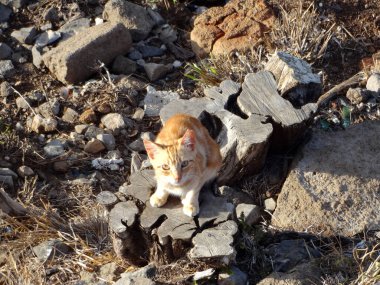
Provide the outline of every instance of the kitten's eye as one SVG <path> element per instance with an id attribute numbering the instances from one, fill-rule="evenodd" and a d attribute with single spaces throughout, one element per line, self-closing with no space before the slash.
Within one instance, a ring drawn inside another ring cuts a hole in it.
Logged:
<path id="1" fill-rule="evenodd" d="M 188 166 L 189 165 L 189 161 L 183 161 L 181 164 L 181 168 L 184 168 Z"/>
<path id="2" fill-rule="evenodd" d="M 165 164 L 164 164 L 161 166 L 163 170 L 169 170 L 170 169 L 169 165 Z"/>

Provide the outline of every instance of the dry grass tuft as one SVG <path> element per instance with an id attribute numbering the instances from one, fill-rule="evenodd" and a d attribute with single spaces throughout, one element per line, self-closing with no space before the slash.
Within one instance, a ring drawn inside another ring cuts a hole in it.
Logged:
<path id="1" fill-rule="evenodd" d="M 62 218 L 55 212 L 51 210 L 48 204 L 45 209 L 30 206 L 26 217 L 16 218 L 4 214 L 0 222 L 1 236 L 0 252 L 4 253 L 0 261 L 2 265 L 0 269 L 0 284 L 14 285 L 19 284 L 72 284 L 71 282 L 79 280 L 79 274 L 82 270 L 93 271 L 103 264 L 114 261 L 117 257 L 113 256 L 111 243 L 108 234 L 108 223 L 106 214 L 100 206 L 91 207 L 81 211 L 81 216 L 75 218 Z M 40 243 L 57 238 L 73 249 L 71 254 L 56 257 L 43 263 L 34 256 L 32 248 Z"/>
<path id="2" fill-rule="evenodd" d="M 155 281 L 161 282 L 163 284 L 184 284 L 184 280 L 188 279 L 193 276 L 195 272 L 204 270 L 208 269 L 213 266 L 202 261 L 196 262 L 192 261 L 187 258 L 183 258 L 171 264 L 165 265 L 159 267 L 155 279 Z"/>
<path id="3" fill-rule="evenodd" d="M 204 59 L 196 63 L 188 63 L 185 68 L 185 76 L 193 80 L 202 86 L 213 86 L 217 85 L 224 80 L 230 79 L 239 82 L 243 82 L 244 78 L 247 73 L 256 72 L 263 69 L 263 64 L 265 56 L 267 52 L 263 46 L 260 45 L 244 53 L 235 52 L 230 55 L 211 56 L 210 58 Z"/>
<path id="4" fill-rule="evenodd" d="M 280 5 L 280 16 L 278 21 L 271 33 L 271 38 L 277 49 L 283 50 L 308 61 L 313 62 L 323 57 L 330 41 L 334 35 L 336 27 L 335 23 L 330 24 L 327 28 L 322 28 L 322 23 L 313 3 L 306 9 L 303 8 L 303 2 L 301 0 L 297 8 L 286 11 L 284 7 Z"/>
<path id="5" fill-rule="evenodd" d="M 380 243 L 378 243 L 371 247 L 365 245 L 364 247 L 360 248 L 355 248 L 354 252 L 354 256 L 359 266 L 360 274 L 354 284 L 363 285 L 372 285 L 377 284 L 380 280 Z"/>

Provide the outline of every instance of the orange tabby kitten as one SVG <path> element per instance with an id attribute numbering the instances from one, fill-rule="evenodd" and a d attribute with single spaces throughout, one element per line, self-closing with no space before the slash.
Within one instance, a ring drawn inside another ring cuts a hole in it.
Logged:
<path id="1" fill-rule="evenodd" d="M 198 119 L 184 114 L 177 114 L 170 118 L 159 133 L 155 141 L 143 140 L 146 150 L 154 169 L 157 182 L 157 188 L 154 194 L 150 198 L 150 204 L 154 207 L 160 207 L 164 205 L 168 198 L 169 194 L 180 196 L 183 206 L 183 212 L 188 216 L 192 217 L 199 213 L 199 206 L 198 199 L 199 193 L 202 187 L 206 182 L 215 178 L 222 164 L 222 159 L 218 145 L 210 136 L 206 128 L 202 125 Z"/>

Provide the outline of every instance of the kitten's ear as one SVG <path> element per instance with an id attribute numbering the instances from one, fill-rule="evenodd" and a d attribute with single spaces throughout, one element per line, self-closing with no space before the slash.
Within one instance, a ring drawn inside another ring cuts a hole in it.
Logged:
<path id="1" fill-rule="evenodd" d="M 155 158 L 155 154 L 157 153 L 160 148 L 158 145 L 151 141 L 147 140 L 144 139 L 143 142 L 146 150 L 149 157 L 149 158 L 153 160 Z"/>
<path id="2" fill-rule="evenodd" d="M 195 132 L 192 130 L 188 129 L 183 136 L 181 140 L 181 145 L 182 145 L 187 148 L 193 151 L 195 147 L 195 140 L 196 142 Z"/>

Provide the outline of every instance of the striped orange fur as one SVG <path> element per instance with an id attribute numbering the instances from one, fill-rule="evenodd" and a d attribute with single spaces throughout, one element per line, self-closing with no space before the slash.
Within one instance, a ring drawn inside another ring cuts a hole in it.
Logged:
<path id="1" fill-rule="evenodd" d="M 155 141 L 144 140 L 145 147 L 154 169 L 157 182 L 157 189 L 150 199 L 150 204 L 154 207 L 160 207 L 165 204 L 170 194 L 181 197 L 184 213 L 189 216 L 194 216 L 198 214 L 199 210 L 198 196 L 202 187 L 206 182 L 215 178 L 222 164 L 222 159 L 219 146 L 210 136 L 206 128 L 202 125 L 198 119 L 184 114 L 178 114 L 171 117 L 166 123 L 157 136 Z"/>

